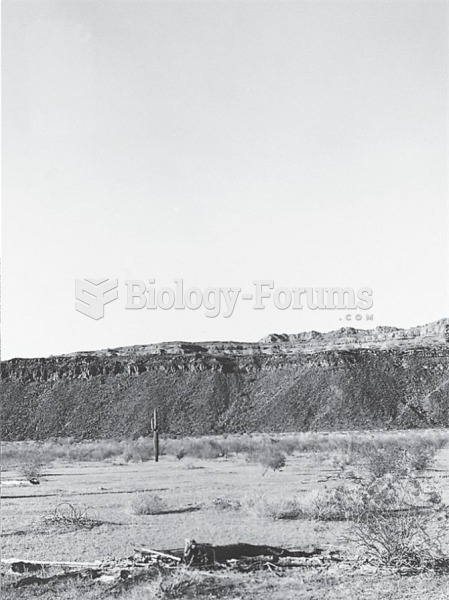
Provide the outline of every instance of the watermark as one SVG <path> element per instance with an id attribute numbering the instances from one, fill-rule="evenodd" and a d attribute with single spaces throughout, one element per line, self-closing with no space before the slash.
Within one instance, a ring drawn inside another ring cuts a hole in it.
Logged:
<path id="1" fill-rule="evenodd" d="M 213 318 L 220 316 L 227 319 L 233 315 L 238 303 L 243 302 L 251 304 L 253 310 L 264 310 L 271 306 L 278 310 L 336 310 L 367 311 L 373 307 L 373 290 L 369 287 L 295 287 L 275 286 L 274 280 L 254 280 L 250 291 L 245 291 L 240 287 L 230 286 L 201 288 L 186 285 L 183 279 L 173 279 L 173 285 L 157 286 L 155 279 L 141 280 L 124 280 L 122 298 L 125 310 L 180 310 L 203 311 L 206 317 Z M 103 318 L 105 305 L 118 298 L 118 279 L 75 279 L 75 310 L 96 320 Z M 347 315 L 345 320 L 351 320 Z"/>
<path id="2" fill-rule="evenodd" d="M 118 279 L 90 279 L 76 279 L 75 282 L 75 310 L 93 319 L 97 320 L 104 317 L 104 306 L 118 298 Z"/>
<path id="3" fill-rule="evenodd" d="M 350 314 L 346 314 L 344 320 L 349 321 L 363 321 L 361 320 L 369 321 L 373 321 L 374 319 L 374 315 L 372 314 L 362 314 L 360 313 L 352 314 L 348 313 Z M 343 320 L 342 318 L 339 320 Z"/>

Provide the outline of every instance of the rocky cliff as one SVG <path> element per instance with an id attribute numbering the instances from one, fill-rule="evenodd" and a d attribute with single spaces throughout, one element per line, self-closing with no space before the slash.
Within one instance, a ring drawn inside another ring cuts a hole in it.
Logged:
<path id="1" fill-rule="evenodd" d="M 441 426 L 449 426 L 449 319 L 405 330 L 383 326 L 372 330 L 348 328 L 326 333 L 272 334 L 255 343 L 219 342 L 190 343 L 178 342 L 120 348 L 35 359 L 13 359 L 2 363 L 2 439 L 43 439 L 55 436 L 71 436 L 82 438 L 144 435 L 148 433 L 152 407 L 158 405 L 163 432 L 180 435 L 246 431 L 284 431 L 318 429 L 395 428 Z"/>

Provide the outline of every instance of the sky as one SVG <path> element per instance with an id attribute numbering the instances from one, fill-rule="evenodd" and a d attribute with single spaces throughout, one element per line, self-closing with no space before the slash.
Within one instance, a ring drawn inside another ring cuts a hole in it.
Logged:
<path id="1" fill-rule="evenodd" d="M 448 155 L 448 4 L 444 1 L 266 1 L 2 0 L 3 85 L 2 359 L 39 356 L 172 340 L 257 340 L 271 332 L 325 331 L 349 325 L 342 310 L 280 310 L 268 302 L 265 310 L 255 310 L 250 303 L 239 303 L 231 317 L 208 318 L 202 310 L 125 310 L 124 281 L 155 279 L 155 286 L 173 286 L 174 278 L 182 278 L 187 287 L 237 286 L 250 291 L 254 280 L 273 280 L 276 287 L 336 286 L 373 289 L 372 322 L 358 321 L 357 327 L 388 325 L 406 327 L 438 320 L 448 315 L 447 159 Z M 104 319 L 94 320 L 74 310 L 75 278 L 119 279 L 119 300 L 106 306 Z"/>

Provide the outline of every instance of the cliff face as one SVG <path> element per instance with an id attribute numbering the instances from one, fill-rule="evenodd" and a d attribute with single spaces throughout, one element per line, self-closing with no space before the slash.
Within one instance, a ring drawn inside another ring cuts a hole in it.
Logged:
<path id="1" fill-rule="evenodd" d="M 71 436 L 82 438 L 147 435 L 153 406 L 158 405 L 162 430 L 166 433 L 184 435 L 244 431 L 283 431 L 315 429 L 353 429 L 357 428 L 449 426 L 449 319 L 407 330 L 384 328 L 368 331 L 349 328 L 323 334 L 315 332 L 293 335 L 273 334 L 254 344 L 214 342 L 195 344 L 178 342 L 122 348 L 37 359 L 13 359 L 2 364 L 2 439 L 43 439 L 53 436 Z"/>

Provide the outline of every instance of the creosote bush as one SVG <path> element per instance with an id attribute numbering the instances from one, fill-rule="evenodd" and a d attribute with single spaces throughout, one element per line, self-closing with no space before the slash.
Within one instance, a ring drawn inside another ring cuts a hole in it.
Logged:
<path id="1" fill-rule="evenodd" d="M 218 458 L 224 455 L 223 449 L 219 443 L 213 440 L 206 440 L 202 441 L 201 440 L 197 441 L 193 441 L 186 447 L 185 451 L 186 455 L 197 458 L 205 460 Z"/>
<path id="2" fill-rule="evenodd" d="M 295 498 L 290 499 L 266 497 L 262 494 L 247 495 L 242 502 L 242 508 L 248 513 L 258 517 L 271 520 L 294 519 L 299 519 L 304 518 L 303 508 L 299 500 Z"/>
<path id="3" fill-rule="evenodd" d="M 43 473 L 46 462 L 43 456 L 38 454 L 33 456 L 31 453 L 25 461 L 20 465 L 19 470 L 22 477 L 28 481 L 35 479 L 39 480 Z"/>
<path id="4" fill-rule="evenodd" d="M 421 479 L 416 475 L 410 475 L 405 478 L 399 478 L 391 474 L 380 477 L 372 476 L 366 480 L 340 482 L 336 487 L 302 493 L 295 497 L 288 498 L 270 497 L 263 495 L 253 495 L 243 498 L 242 508 L 252 514 L 273 520 L 286 519 L 298 519 L 324 521 L 345 521 L 359 523 L 366 521 L 370 515 L 386 516 L 407 511 L 419 511 L 424 509 L 425 514 L 437 515 L 446 514 L 440 494 L 434 485 Z"/>
<path id="5" fill-rule="evenodd" d="M 366 510 L 359 513 L 354 520 L 349 537 L 355 542 L 365 557 L 376 565 L 398 568 L 410 572 L 416 572 L 436 568 L 442 563 L 448 563 L 449 559 L 445 553 L 445 547 L 449 541 L 449 508 L 443 503 L 441 495 L 434 486 L 422 484 L 419 480 L 407 479 L 392 482 L 391 487 L 395 494 L 390 501 L 394 510 L 384 511 L 374 503 Z"/>
<path id="6" fill-rule="evenodd" d="M 367 440 L 363 443 L 355 442 L 349 445 L 343 452 L 339 452 L 334 458 L 334 465 L 343 471 L 349 468 L 354 468 L 365 474 L 381 477 L 389 473 L 394 473 L 402 477 L 412 472 L 428 469 L 432 464 L 437 453 L 447 442 L 446 438 L 437 434 L 420 437 L 414 432 L 410 432 L 410 436 L 400 435 L 387 437 L 383 436 Z"/>
<path id="7" fill-rule="evenodd" d="M 155 515 L 163 513 L 167 510 L 167 506 L 164 500 L 160 497 L 150 493 L 142 492 L 135 495 L 130 502 L 131 511 L 137 515 Z"/>
<path id="8" fill-rule="evenodd" d="M 139 439 L 126 443 L 122 451 L 123 459 L 127 462 L 144 462 L 148 461 L 152 459 L 154 455 L 154 451 L 153 440 L 147 437 L 140 437 Z"/>
<path id="9" fill-rule="evenodd" d="M 222 510 L 234 510 L 234 511 L 238 510 L 242 507 L 242 503 L 238 500 L 231 499 L 218 497 L 213 500 L 212 505 L 215 509 Z"/>
<path id="10" fill-rule="evenodd" d="M 180 448 L 176 453 L 175 455 L 178 460 L 182 460 L 186 455 L 186 450 L 185 452 L 184 448 Z"/>
<path id="11" fill-rule="evenodd" d="M 356 489 L 347 489 L 342 487 L 337 489 L 307 492 L 295 497 L 288 498 L 268 497 L 262 494 L 258 494 L 245 497 L 242 503 L 242 508 L 247 512 L 256 516 L 272 520 L 297 520 L 341 521 L 350 519 L 354 515 L 354 511 L 360 510 L 361 502 Z"/>
<path id="12" fill-rule="evenodd" d="M 250 462 L 254 462 L 260 464 L 263 468 L 263 475 L 270 469 L 274 471 L 282 469 L 286 463 L 286 457 L 284 453 L 275 446 L 267 446 L 261 449 L 251 452 L 247 454 L 247 460 Z"/>
<path id="13" fill-rule="evenodd" d="M 358 546 L 365 558 L 375 565 L 397 568 L 411 572 L 417 572 L 437 568 L 440 563 L 447 562 L 443 544 L 448 532 L 447 514 L 435 510 L 425 511 L 412 508 L 407 508 L 397 513 L 393 514 L 367 513 L 362 516 L 352 525 L 350 537 Z"/>

